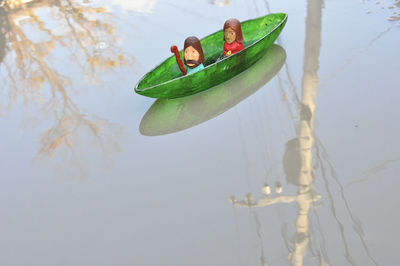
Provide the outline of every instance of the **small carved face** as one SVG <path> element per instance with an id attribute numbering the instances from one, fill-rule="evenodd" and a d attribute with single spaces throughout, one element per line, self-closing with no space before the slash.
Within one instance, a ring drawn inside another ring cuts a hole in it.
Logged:
<path id="1" fill-rule="evenodd" d="M 224 35 L 225 41 L 229 44 L 233 43 L 236 39 L 236 35 L 235 31 L 231 28 L 228 28 L 224 30 Z"/>
<path id="2" fill-rule="evenodd" d="M 189 67 L 195 66 L 195 65 L 199 63 L 197 63 L 199 59 L 200 55 L 198 51 L 191 46 L 188 46 L 184 51 L 184 56 L 186 63 Z"/>

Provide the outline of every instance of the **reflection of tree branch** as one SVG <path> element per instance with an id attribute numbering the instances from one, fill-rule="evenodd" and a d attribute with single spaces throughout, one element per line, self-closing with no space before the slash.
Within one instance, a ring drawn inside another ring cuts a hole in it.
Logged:
<path id="1" fill-rule="evenodd" d="M 339 219 L 336 213 L 336 211 L 334 199 L 332 193 L 330 189 L 329 182 L 326 172 L 322 157 L 320 153 L 319 147 L 320 146 L 316 145 L 316 156 L 318 160 L 320 163 L 321 171 L 321 175 L 322 177 L 325 182 L 325 188 L 328 196 L 330 208 L 333 216 L 337 223 L 339 228 L 341 237 L 344 245 L 345 253 L 345 257 L 348 262 L 352 265 L 355 265 L 355 262 L 350 253 L 349 248 L 346 237 L 344 231 L 344 227 L 342 223 Z"/>
<path id="2" fill-rule="evenodd" d="M 29 53 L 30 59 L 36 61 L 40 67 L 41 70 L 50 84 L 53 100 L 52 99 L 53 105 L 54 116 L 58 118 L 59 120 L 56 126 L 52 129 L 48 130 L 43 141 L 42 139 L 43 147 L 39 153 L 44 155 L 46 154 L 52 156 L 57 148 L 64 142 L 69 146 L 72 145 L 67 137 L 78 128 L 78 125 L 84 125 L 91 129 L 92 133 L 97 136 L 99 131 L 98 127 L 96 127 L 94 123 L 86 119 L 83 119 L 84 115 L 80 114 L 79 110 L 69 97 L 63 87 L 62 82 L 58 77 L 58 73 L 51 69 L 44 61 L 36 45 L 28 41 L 25 34 L 17 26 L 13 29 L 18 35 L 22 42 L 27 43 L 29 47 L 33 52 L 34 56 Z M 57 93 L 61 94 L 61 97 L 63 101 L 63 105 L 61 117 L 58 117 L 57 109 L 56 105 L 57 101 Z M 72 128 L 68 126 L 69 122 L 74 122 Z M 99 141 L 102 146 L 101 137 Z"/>
<path id="3" fill-rule="evenodd" d="M 375 265 L 379 265 L 376 261 L 372 256 L 366 243 L 364 239 L 364 235 L 361 223 L 354 215 L 350 208 L 350 207 L 344 193 L 344 188 L 340 181 L 334 168 L 331 162 L 328 160 L 326 155 L 327 153 L 324 146 L 320 142 L 319 144 L 321 148 L 322 148 L 324 152 L 323 152 L 322 156 L 328 164 L 329 167 L 331 171 L 331 175 L 339 187 L 341 197 L 345 205 L 347 211 L 353 223 L 353 228 L 356 233 L 359 237 L 362 244 L 367 255 L 370 259 Z"/>
<path id="4" fill-rule="evenodd" d="M 21 69 L 24 63 L 24 58 L 20 42 L 17 39 L 12 29 L 14 24 L 13 22 L 9 20 L 10 27 L 11 29 L 8 35 L 9 40 L 11 43 L 12 48 L 16 54 L 17 64 L 18 68 Z M 23 73 L 23 70 L 22 71 Z"/>
<path id="5" fill-rule="evenodd" d="M 81 68 L 85 68 L 88 63 L 94 75 L 96 68 L 105 70 L 117 67 L 127 63 L 126 59 L 120 54 L 116 54 L 113 46 L 102 54 L 89 46 L 95 47 L 99 41 L 97 36 L 105 36 L 115 42 L 111 24 L 102 23 L 97 20 L 93 21 L 84 14 L 95 14 L 104 12 L 104 8 L 82 7 L 70 1 L 65 1 L 66 5 L 58 1 L 31 1 L 28 5 L 16 0 L 12 6 L 9 0 L 4 7 L 7 22 L 10 27 L 5 35 L 10 45 L 10 51 L 14 52 L 16 61 L 15 73 L 21 77 L 16 78 L 11 65 L 5 60 L 3 64 L 7 73 L 8 86 L 3 86 L 9 97 L 9 106 L 15 101 L 19 93 L 24 99 L 26 105 L 36 99 L 46 113 L 51 113 L 55 120 L 55 125 L 46 131 L 41 140 L 42 146 L 39 152 L 39 156 L 54 156 L 55 151 L 62 146 L 69 147 L 72 156 L 78 155 L 71 149 L 76 144 L 73 140 L 78 138 L 79 131 L 86 129 L 93 138 L 96 144 L 104 150 L 111 146 L 110 152 L 118 150 L 117 142 L 113 140 L 112 134 L 119 132 L 119 127 L 99 118 L 82 113 L 78 107 L 69 96 L 65 86 L 67 80 L 51 63 L 48 59 L 51 51 L 57 44 L 69 50 Z M 62 13 L 69 30 L 67 34 L 60 35 L 47 28 L 39 16 L 35 14 L 33 9 L 56 5 L 58 12 Z M 23 26 L 25 23 L 16 23 L 20 16 L 29 18 L 30 26 L 35 27 L 39 32 L 44 33 L 49 37 L 50 41 L 34 42 L 25 34 Z M 42 95 L 46 82 L 49 86 L 49 98 L 43 101 Z M 77 56 L 77 52 L 83 53 L 87 64 L 81 65 L 82 57 Z M 79 48 L 76 53 L 72 49 L 74 42 Z M 82 165 L 77 165 L 80 170 Z"/>
<path id="6" fill-rule="evenodd" d="M 79 12 L 74 14 L 78 14 L 74 16 L 71 17 L 73 18 L 75 22 L 79 23 L 80 26 L 85 30 L 89 37 L 92 41 L 95 41 L 95 39 L 93 36 L 91 31 L 86 27 L 84 22 L 82 18 L 82 16 L 80 16 L 81 12 Z M 71 10 L 75 10 L 75 8 L 71 2 L 72 1 L 67 0 L 66 1 L 71 9 Z M 71 25 L 70 21 L 69 20 L 66 15 L 66 20 L 67 20 L 69 25 Z M 61 5 L 59 7 L 65 11 L 67 10 Z M 64 12 L 64 14 L 68 14 L 68 12 Z M 70 26 L 72 30 L 72 28 L 74 27 Z"/>

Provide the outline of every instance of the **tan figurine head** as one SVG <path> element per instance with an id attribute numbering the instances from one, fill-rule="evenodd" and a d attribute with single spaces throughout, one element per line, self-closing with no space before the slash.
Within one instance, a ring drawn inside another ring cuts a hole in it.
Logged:
<path id="1" fill-rule="evenodd" d="M 186 38 L 186 39 L 184 43 L 184 61 L 186 65 L 190 68 L 194 68 L 201 64 L 204 60 L 204 56 L 201 44 L 198 38 L 194 36 L 193 36 Z"/>
<path id="2" fill-rule="evenodd" d="M 241 26 L 240 22 L 236 19 L 232 18 L 226 21 L 224 25 L 224 40 L 229 44 L 234 43 L 232 42 L 237 41 L 239 43 L 243 43 L 243 38 Z"/>

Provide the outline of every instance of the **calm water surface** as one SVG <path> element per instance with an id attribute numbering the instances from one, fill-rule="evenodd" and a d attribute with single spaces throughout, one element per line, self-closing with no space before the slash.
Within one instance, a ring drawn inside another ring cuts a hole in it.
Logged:
<path id="1" fill-rule="evenodd" d="M 400 81 L 400 1 L 316 0 L 293 1 L 285 0 L 198 0 L 28 1 L 0 0 L 0 7 L 0 150 L 0 265 L 26 266 L 69 265 L 384 265 L 398 265 L 399 203 L 400 143 L 399 87 Z M 276 43 L 261 61 L 231 81 L 200 94 L 177 100 L 157 101 L 132 93 L 133 87 L 141 77 L 170 54 L 169 48 L 173 43 L 182 48 L 184 39 L 191 35 L 202 37 L 219 30 L 227 18 L 250 19 L 272 12 L 286 12 L 290 18 Z"/>

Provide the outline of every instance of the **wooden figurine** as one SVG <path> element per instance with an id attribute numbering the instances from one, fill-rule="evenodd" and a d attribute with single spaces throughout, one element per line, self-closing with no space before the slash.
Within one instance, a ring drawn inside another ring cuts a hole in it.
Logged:
<path id="1" fill-rule="evenodd" d="M 204 55 L 200 41 L 197 37 L 193 36 L 186 38 L 184 45 L 184 62 L 188 69 L 186 70 L 183 66 L 178 50 L 176 46 L 171 46 L 171 52 L 175 53 L 176 59 L 180 69 L 183 75 L 190 74 L 194 73 L 204 68 L 203 61 L 204 63 Z"/>
<path id="2" fill-rule="evenodd" d="M 200 70 L 204 68 L 203 61 L 204 63 L 204 55 L 200 41 L 197 37 L 193 36 L 187 38 L 186 39 L 184 43 L 184 60 L 185 64 L 188 68 L 187 73 L 191 74 Z"/>
<path id="3" fill-rule="evenodd" d="M 241 26 L 240 22 L 236 19 L 232 18 L 228 20 L 227 20 L 224 25 L 224 40 L 225 40 L 223 52 L 224 52 L 225 57 L 227 57 L 240 51 L 243 49 L 243 38 Z"/>

